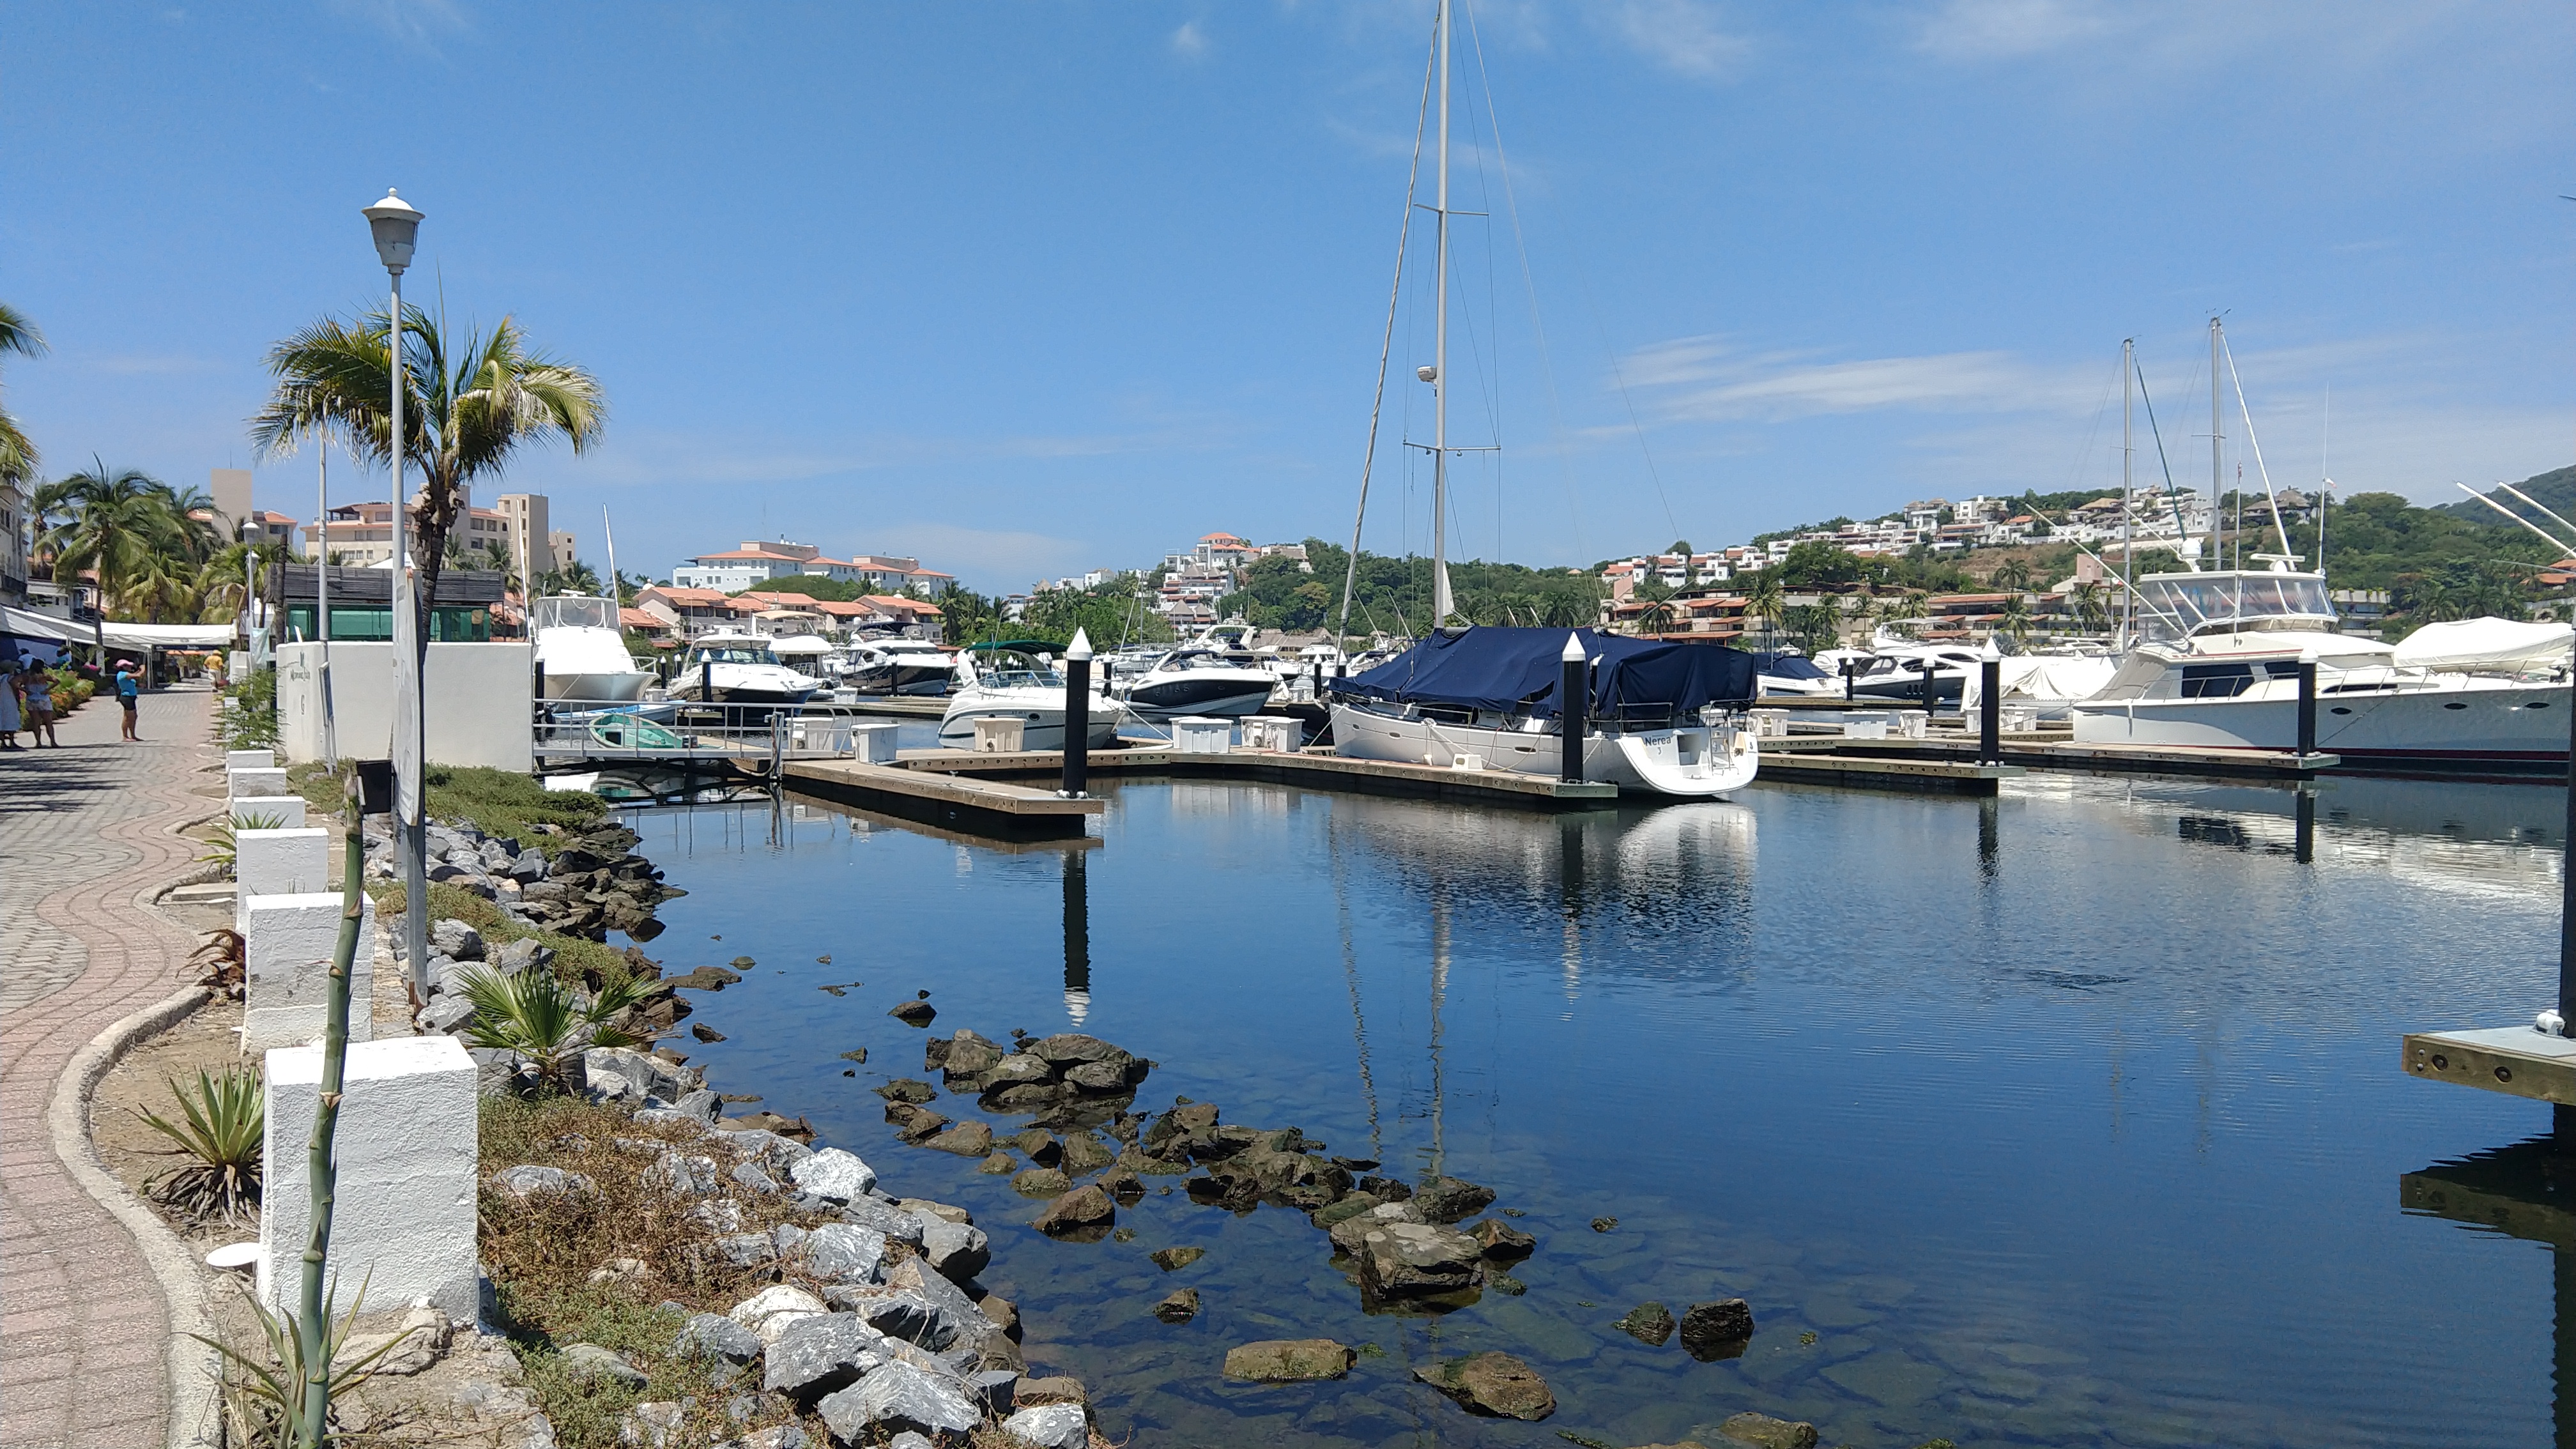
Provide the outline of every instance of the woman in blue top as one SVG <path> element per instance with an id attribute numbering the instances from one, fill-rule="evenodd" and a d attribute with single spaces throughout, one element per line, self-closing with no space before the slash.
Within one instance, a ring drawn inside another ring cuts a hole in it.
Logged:
<path id="1" fill-rule="evenodd" d="M 136 665 L 131 660 L 118 660 L 114 681 L 117 693 L 123 711 L 122 738 L 128 741 L 139 741 L 137 726 L 140 680 Z"/>

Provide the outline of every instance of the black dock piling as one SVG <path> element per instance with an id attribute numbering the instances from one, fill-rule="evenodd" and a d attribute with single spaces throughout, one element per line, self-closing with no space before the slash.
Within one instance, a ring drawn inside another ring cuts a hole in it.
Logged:
<path id="1" fill-rule="evenodd" d="M 2297 753 L 2303 757 L 2316 753 L 2317 709 L 2317 664 L 2313 661 L 2302 661 L 2298 666 Z"/>
<path id="2" fill-rule="evenodd" d="M 1066 698 L 1064 716 L 1061 795 L 1069 799 L 1084 798 L 1087 788 L 1089 718 L 1088 698 L 1092 650 L 1085 631 L 1079 627 L 1065 654 Z"/>
<path id="3" fill-rule="evenodd" d="M 1979 763 L 2001 763 L 2000 724 L 2000 660 L 1985 660 L 1981 666 L 1981 691 L 1979 725 Z"/>

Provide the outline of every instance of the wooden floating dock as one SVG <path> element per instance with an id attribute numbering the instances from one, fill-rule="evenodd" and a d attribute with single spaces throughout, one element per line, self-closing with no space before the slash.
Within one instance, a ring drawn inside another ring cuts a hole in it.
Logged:
<path id="1" fill-rule="evenodd" d="M 832 704 L 828 707 L 836 713 L 901 718 L 939 720 L 944 719 L 949 700 L 943 696 L 860 696 L 853 702 Z"/>
<path id="2" fill-rule="evenodd" d="M 2566 1106 L 2576 1106 L 2576 1040 L 2545 1034 L 2528 1025 L 2509 1027 L 2405 1034 L 2402 1039 L 2403 1067 L 2411 1075 Z"/>
<path id="3" fill-rule="evenodd" d="M 2223 778 L 2308 779 L 2339 766 L 2342 757 L 2324 752 L 2302 756 L 2283 751 L 2130 744 L 2077 744 L 2053 734 L 2017 733 L 2002 735 L 1998 747 L 2005 765 L 2056 772 L 2178 775 Z M 1979 747 L 1973 736 L 1948 738 L 1857 740 L 1834 736 L 1794 736 L 1763 739 L 1763 774 L 1770 775 L 1775 760 L 1816 755 L 1897 760 L 1974 762 Z"/>
<path id="4" fill-rule="evenodd" d="M 1316 788 L 1548 809 L 1592 809 L 1616 804 L 1619 788 L 1609 783 L 1567 783 L 1552 778 L 1498 770 L 1471 771 L 1398 762 L 1350 759 L 1318 752 L 1231 751 L 1218 754 L 1151 747 L 1089 751 L 1089 770 L 1095 774 L 1141 774 L 1268 781 Z M 1055 751 L 991 752 L 915 750 L 900 752 L 900 766 L 911 771 L 975 777 L 1033 776 L 1054 779 L 1061 773 L 1061 755 Z"/>
<path id="5" fill-rule="evenodd" d="M 1066 799 L 1054 792 L 993 779 L 965 778 L 935 772 L 842 760 L 786 762 L 782 768 L 785 784 L 803 793 L 945 828 L 1011 839 L 1068 839 L 1086 835 L 1088 818 L 1102 814 L 1106 804 L 1098 798 Z"/>
<path id="6" fill-rule="evenodd" d="M 2024 766 L 2015 763 L 1993 764 L 1933 758 L 1894 758 L 1815 750 L 1774 751 L 1771 746 L 1779 741 L 1765 740 L 1757 783 L 1799 783 L 1979 796 L 1997 796 L 2001 779 L 2026 773 Z"/>

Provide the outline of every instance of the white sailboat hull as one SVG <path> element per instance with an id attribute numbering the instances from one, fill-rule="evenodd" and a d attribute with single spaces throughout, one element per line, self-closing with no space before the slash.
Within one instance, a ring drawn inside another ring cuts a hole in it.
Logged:
<path id="1" fill-rule="evenodd" d="M 1623 792 L 1697 798 L 1722 797 L 1753 782 L 1759 770 L 1759 749 L 1751 732 L 1721 725 L 1586 735 L 1583 776 L 1588 781 L 1617 784 Z M 1486 768 L 1551 777 L 1560 775 L 1561 741 L 1558 734 L 1436 722 L 1337 704 L 1332 711 L 1335 751 L 1345 757 L 1453 767 L 1463 755 L 1481 757 Z"/>

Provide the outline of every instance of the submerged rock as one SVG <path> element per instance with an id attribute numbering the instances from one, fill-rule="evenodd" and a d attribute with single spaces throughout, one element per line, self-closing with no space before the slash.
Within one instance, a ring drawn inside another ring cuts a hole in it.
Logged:
<path id="1" fill-rule="evenodd" d="M 942 1131 L 949 1125 L 951 1119 L 927 1108 L 900 1102 L 891 1102 L 885 1109 L 885 1119 L 895 1127 L 898 1138 L 909 1143 L 918 1143 Z"/>
<path id="2" fill-rule="evenodd" d="M 871 1089 L 876 1094 L 891 1102 L 926 1103 L 935 1098 L 936 1090 L 930 1083 L 916 1079 L 905 1078 L 894 1080 Z"/>
<path id="3" fill-rule="evenodd" d="M 1149 1259 L 1166 1272 L 1174 1271 L 1189 1266 L 1205 1255 L 1206 1249 L 1193 1245 L 1164 1248 L 1148 1254 Z"/>
<path id="4" fill-rule="evenodd" d="M 1490 1262 L 1515 1262 L 1528 1257 L 1535 1251 L 1536 1239 L 1511 1227 L 1497 1219 L 1483 1219 L 1465 1230 L 1481 1245 L 1484 1255 Z"/>
<path id="5" fill-rule="evenodd" d="M 1747 1302 L 1742 1297 L 1692 1305 L 1680 1319 L 1680 1335 L 1683 1346 L 1693 1357 L 1704 1361 L 1740 1356 L 1755 1331 L 1754 1318 Z"/>
<path id="6" fill-rule="evenodd" d="M 1014 1191 L 1024 1196 L 1035 1197 L 1054 1197 L 1067 1192 L 1071 1186 L 1069 1180 L 1063 1172 L 1052 1168 L 1038 1167 L 1019 1172 L 1013 1178 L 1012 1186 Z"/>
<path id="7" fill-rule="evenodd" d="M 1312 1339 L 1256 1341 L 1227 1352 L 1222 1371 L 1226 1377 L 1256 1382 L 1275 1383 L 1338 1379 L 1344 1377 L 1357 1356 L 1355 1351 L 1332 1339 Z"/>
<path id="8" fill-rule="evenodd" d="M 1425 1297 L 1451 1293 L 1476 1286 L 1480 1277 L 1482 1252 L 1475 1240 L 1451 1227 L 1390 1221 L 1373 1226 L 1362 1235 L 1357 1257 L 1362 1287 L 1380 1298 Z"/>
<path id="9" fill-rule="evenodd" d="M 1606 1234 L 1615 1230 L 1619 1224 L 1619 1219 L 1613 1215 L 1593 1218 L 1590 1223 L 1591 1229 L 1597 1233 Z"/>
<path id="10" fill-rule="evenodd" d="M 1192 1288 L 1184 1288 L 1175 1291 L 1158 1301 L 1151 1310 L 1156 1318 L 1167 1324 L 1180 1324 L 1190 1320 L 1197 1314 L 1200 1304 L 1199 1290 Z"/>
<path id="11" fill-rule="evenodd" d="M 1458 1178 L 1435 1176 L 1422 1183 L 1412 1200 L 1428 1222 L 1441 1224 L 1456 1223 L 1490 1206 L 1497 1196 L 1491 1189 Z"/>
<path id="12" fill-rule="evenodd" d="M 1501 1352 L 1485 1352 L 1458 1359 L 1438 1361 L 1414 1370 L 1413 1377 L 1452 1398 L 1473 1413 L 1537 1422 L 1551 1415 L 1557 1406 L 1543 1378 L 1520 1359 Z"/>
<path id="13" fill-rule="evenodd" d="M 927 1002 L 916 1000 L 902 1003 L 891 1009 L 888 1014 L 910 1026 L 918 1028 L 926 1028 L 936 1016 L 936 1010 Z"/>
<path id="14" fill-rule="evenodd" d="M 1785 1420 L 1755 1412 L 1743 1412 L 1730 1417 L 1721 1424 L 1720 1433 L 1728 1439 L 1760 1449 L 1816 1449 L 1820 1437 L 1817 1429 L 1812 1423 Z"/>
<path id="15" fill-rule="evenodd" d="M 965 1156 L 981 1158 L 991 1154 L 994 1139 L 990 1126 L 979 1121 L 968 1121 L 923 1140 L 920 1145 L 931 1149 Z"/>
<path id="16" fill-rule="evenodd" d="M 1675 1328 L 1675 1320 L 1668 1308 L 1659 1301 L 1649 1301 L 1639 1305 L 1614 1323 L 1614 1327 L 1647 1344 L 1660 1346 L 1670 1338 Z"/>
<path id="17" fill-rule="evenodd" d="M 1039 1231 L 1053 1235 L 1064 1235 L 1087 1229 L 1104 1229 L 1115 1220 L 1115 1207 L 1108 1193 L 1096 1184 L 1071 1191 L 1055 1199 L 1036 1219 L 1034 1225 Z"/>
<path id="18" fill-rule="evenodd" d="M 986 1157 L 977 1170 L 984 1175 L 1009 1175 L 1018 1171 L 1018 1161 L 1006 1152 L 996 1151 Z"/>

